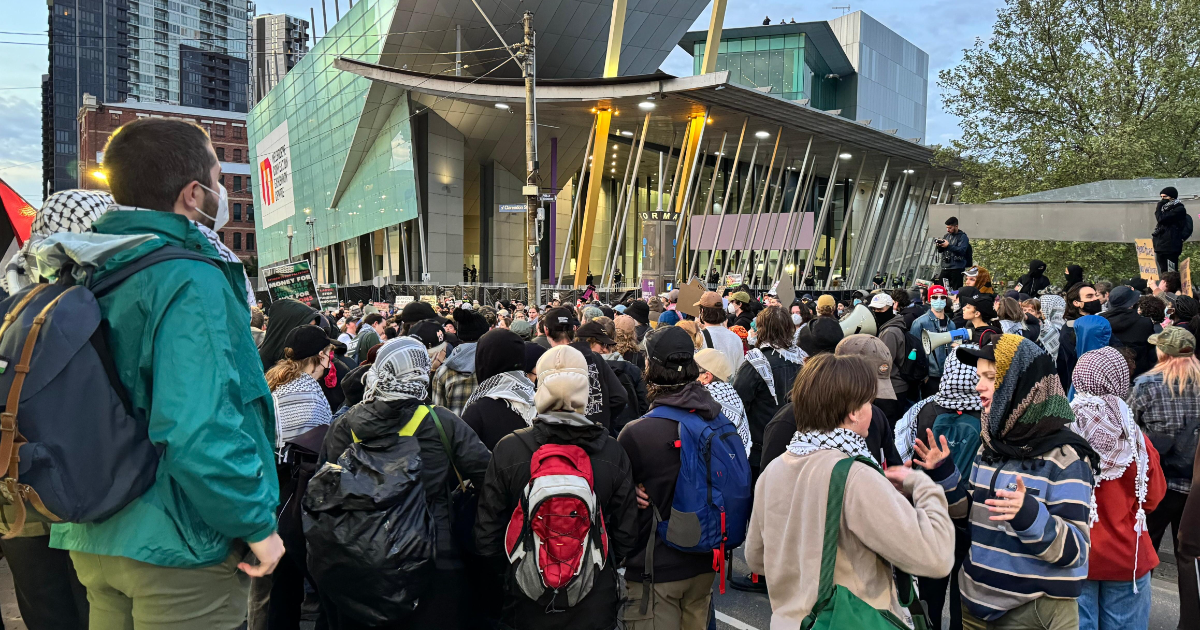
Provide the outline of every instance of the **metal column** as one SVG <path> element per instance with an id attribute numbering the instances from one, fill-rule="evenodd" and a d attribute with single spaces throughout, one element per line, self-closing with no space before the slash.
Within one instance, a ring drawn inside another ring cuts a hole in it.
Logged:
<path id="1" fill-rule="evenodd" d="M 714 234 L 708 262 L 706 268 L 703 278 L 707 282 L 715 257 L 718 239 L 725 217 L 728 213 L 728 199 L 733 187 L 731 183 L 734 176 L 738 175 L 739 160 L 744 138 L 746 128 L 748 124 L 748 118 L 744 120 L 734 158 L 732 164 L 732 168 L 725 184 L 725 189 L 721 206 L 722 210 L 721 216 L 718 221 L 717 228 Z"/>
<path id="2" fill-rule="evenodd" d="M 839 144 L 833 155 L 833 163 L 827 185 L 820 213 L 814 225 L 813 236 L 806 258 L 804 269 L 800 277 L 800 286 L 804 286 L 808 276 L 815 266 L 815 254 L 819 252 L 818 246 L 821 233 L 828 215 L 832 200 L 832 193 L 835 185 L 837 173 L 839 169 L 841 148 Z"/>
<path id="3" fill-rule="evenodd" d="M 843 225 L 836 243 L 825 285 L 826 291 L 830 288 L 833 277 L 833 261 L 837 261 L 842 252 L 849 225 L 852 221 L 852 214 L 855 196 L 851 195 L 850 202 L 843 212 Z M 864 152 L 860 167 L 853 181 L 855 188 L 861 178 L 868 155 Z M 845 265 L 842 268 L 843 282 L 848 274 Z"/>
<path id="4" fill-rule="evenodd" d="M 861 271 L 862 261 L 871 238 L 877 230 L 875 218 L 881 202 L 882 190 L 887 171 L 890 165 L 890 158 L 888 158 L 880 172 L 874 179 L 865 210 L 863 220 L 860 224 L 858 235 L 851 250 L 851 259 L 850 272 L 845 280 L 848 286 L 854 286 L 858 284 L 858 277 Z"/>
<path id="5" fill-rule="evenodd" d="M 574 187 L 575 198 L 573 203 L 567 235 L 563 243 L 563 252 L 556 284 L 561 284 L 566 271 L 566 262 L 570 247 L 570 242 L 580 203 L 584 190 L 582 186 L 584 176 L 587 171 L 589 155 L 592 151 L 596 121 L 594 119 L 589 133 L 587 145 L 584 152 L 579 176 Z"/>

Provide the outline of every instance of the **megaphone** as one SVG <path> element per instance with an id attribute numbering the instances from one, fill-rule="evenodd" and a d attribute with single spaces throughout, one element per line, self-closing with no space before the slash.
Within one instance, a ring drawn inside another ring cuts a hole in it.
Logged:
<path id="1" fill-rule="evenodd" d="M 970 343 L 970 331 L 964 328 L 946 332 L 935 332 L 931 333 L 927 330 L 922 330 L 922 345 L 924 350 L 927 355 L 940 346 L 956 341 L 960 341 L 966 343 Z"/>
<path id="2" fill-rule="evenodd" d="M 839 322 L 845 336 L 849 336 L 855 334 L 861 334 L 876 335 L 876 326 L 874 317 L 870 310 L 863 304 L 858 304 L 847 315 L 843 316 Z"/>

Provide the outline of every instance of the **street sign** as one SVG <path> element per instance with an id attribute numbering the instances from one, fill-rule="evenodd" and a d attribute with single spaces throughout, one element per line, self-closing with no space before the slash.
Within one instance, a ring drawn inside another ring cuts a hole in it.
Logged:
<path id="1" fill-rule="evenodd" d="M 498 208 L 498 212 L 503 213 L 524 213 L 527 209 L 526 204 L 499 204 Z"/>

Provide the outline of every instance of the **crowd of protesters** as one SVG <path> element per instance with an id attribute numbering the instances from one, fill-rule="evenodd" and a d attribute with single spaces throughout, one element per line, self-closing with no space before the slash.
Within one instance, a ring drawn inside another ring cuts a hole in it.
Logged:
<path id="1" fill-rule="evenodd" d="M 1147 628 L 1159 547 L 1170 526 L 1178 574 L 1181 629 L 1200 626 L 1195 560 L 1200 548 L 1200 502 L 1190 500 L 1200 412 L 1200 365 L 1195 356 L 1198 307 L 1173 271 L 1154 282 L 1090 282 L 1080 266 L 1066 267 L 1060 284 L 1037 259 L 1011 291 L 972 261 L 968 236 L 949 221 L 940 280 L 908 289 L 802 296 L 789 305 L 740 285 L 681 304 L 678 292 L 602 301 L 485 304 L 448 298 L 396 307 L 343 303 L 319 310 L 293 298 L 257 303 L 236 260 L 215 235 L 229 217 L 219 162 L 201 127 L 171 119 L 142 119 L 115 132 L 104 154 L 111 195 L 72 190 L 50 196 L 34 224 L 34 235 L 5 268 L 10 308 L 41 283 L 98 282 L 162 248 L 183 252 L 138 269 L 98 297 L 114 383 L 160 456 L 147 490 L 106 518 L 87 522 L 26 522 L 23 503 L 3 505 L 0 546 L 12 570 L 22 616 L 28 628 L 236 628 L 292 630 L 310 613 L 319 628 L 715 629 L 714 592 L 730 587 L 769 594 L 773 628 L 828 627 L 841 614 L 917 628 Z M 743 547 L 748 573 L 730 571 L 735 547 Z M 87 274 L 50 265 L 63 251 Z"/>

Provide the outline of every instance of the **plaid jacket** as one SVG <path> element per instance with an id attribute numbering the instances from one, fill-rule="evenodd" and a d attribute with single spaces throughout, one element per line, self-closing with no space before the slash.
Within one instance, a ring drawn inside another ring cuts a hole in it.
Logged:
<path id="1" fill-rule="evenodd" d="M 432 398 L 433 404 L 447 408 L 457 415 L 461 416 L 469 398 L 477 386 L 478 382 L 474 372 L 467 373 L 450 370 L 447 365 L 442 365 L 435 374 L 432 385 Z"/>
<path id="2" fill-rule="evenodd" d="M 1176 395 L 1164 382 L 1161 374 L 1146 373 L 1135 380 L 1127 401 L 1137 423 L 1149 434 L 1160 436 L 1177 436 L 1189 420 L 1200 418 L 1200 392 L 1194 388 L 1183 395 Z M 1190 492 L 1191 480 L 1167 477 L 1168 489 L 1186 493 Z"/>

